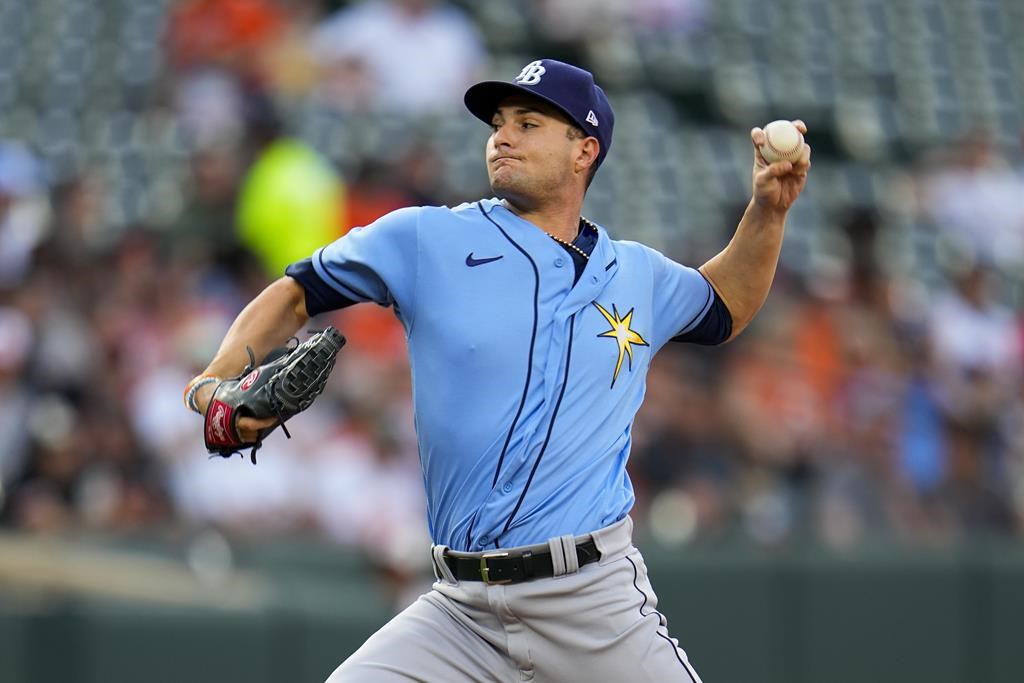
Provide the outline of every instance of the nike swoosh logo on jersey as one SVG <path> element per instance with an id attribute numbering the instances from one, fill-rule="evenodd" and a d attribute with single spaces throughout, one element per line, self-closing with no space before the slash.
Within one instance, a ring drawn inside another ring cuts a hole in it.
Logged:
<path id="1" fill-rule="evenodd" d="M 465 264 L 470 267 L 474 267 L 493 262 L 503 258 L 503 255 L 487 258 L 474 258 L 472 251 L 466 258 Z"/>

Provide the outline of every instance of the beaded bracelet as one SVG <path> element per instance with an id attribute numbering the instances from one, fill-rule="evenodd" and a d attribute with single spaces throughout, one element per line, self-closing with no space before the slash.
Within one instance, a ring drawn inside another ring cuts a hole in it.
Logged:
<path id="1" fill-rule="evenodd" d="M 195 396 L 199 388 L 208 384 L 221 381 L 219 377 L 210 373 L 204 373 L 192 379 L 186 387 L 183 398 L 186 407 L 198 414 L 202 414 L 195 402 Z"/>

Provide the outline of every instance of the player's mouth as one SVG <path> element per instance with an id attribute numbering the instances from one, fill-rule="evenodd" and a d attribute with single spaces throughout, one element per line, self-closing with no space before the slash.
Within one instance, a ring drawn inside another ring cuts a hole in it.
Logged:
<path id="1" fill-rule="evenodd" d="M 504 155 L 491 159 L 490 163 L 493 167 L 497 167 L 501 165 L 506 162 L 521 161 L 521 158 Z"/>

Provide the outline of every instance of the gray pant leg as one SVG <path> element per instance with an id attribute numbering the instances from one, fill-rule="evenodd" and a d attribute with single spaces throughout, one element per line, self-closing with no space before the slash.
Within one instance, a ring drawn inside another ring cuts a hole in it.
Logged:
<path id="1" fill-rule="evenodd" d="M 668 634 L 666 619 L 656 610 L 657 602 L 639 551 L 634 550 L 602 564 L 586 565 L 580 572 L 542 581 L 505 587 L 509 609 L 522 621 L 527 634 L 526 640 L 534 668 L 533 683 L 566 683 L 600 681 L 604 683 L 702 683 L 686 654 Z"/>
<path id="2" fill-rule="evenodd" d="M 501 628 L 493 615 L 467 604 L 456 605 L 435 590 L 421 597 L 368 639 L 364 644 L 333 672 L 326 683 L 463 683 L 504 682 L 519 680 L 519 671 L 499 648 L 503 639 Z"/>

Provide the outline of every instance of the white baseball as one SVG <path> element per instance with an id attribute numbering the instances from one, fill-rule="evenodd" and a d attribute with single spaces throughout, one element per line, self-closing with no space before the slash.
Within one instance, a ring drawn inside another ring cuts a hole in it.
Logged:
<path id="1" fill-rule="evenodd" d="M 790 120 L 777 120 L 769 123 L 763 128 L 765 140 L 760 147 L 761 154 L 769 164 L 779 161 L 789 161 L 795 163 L 800 160 L 803 155 L 805 146 L 803 136 L 799 130 Z"/>

